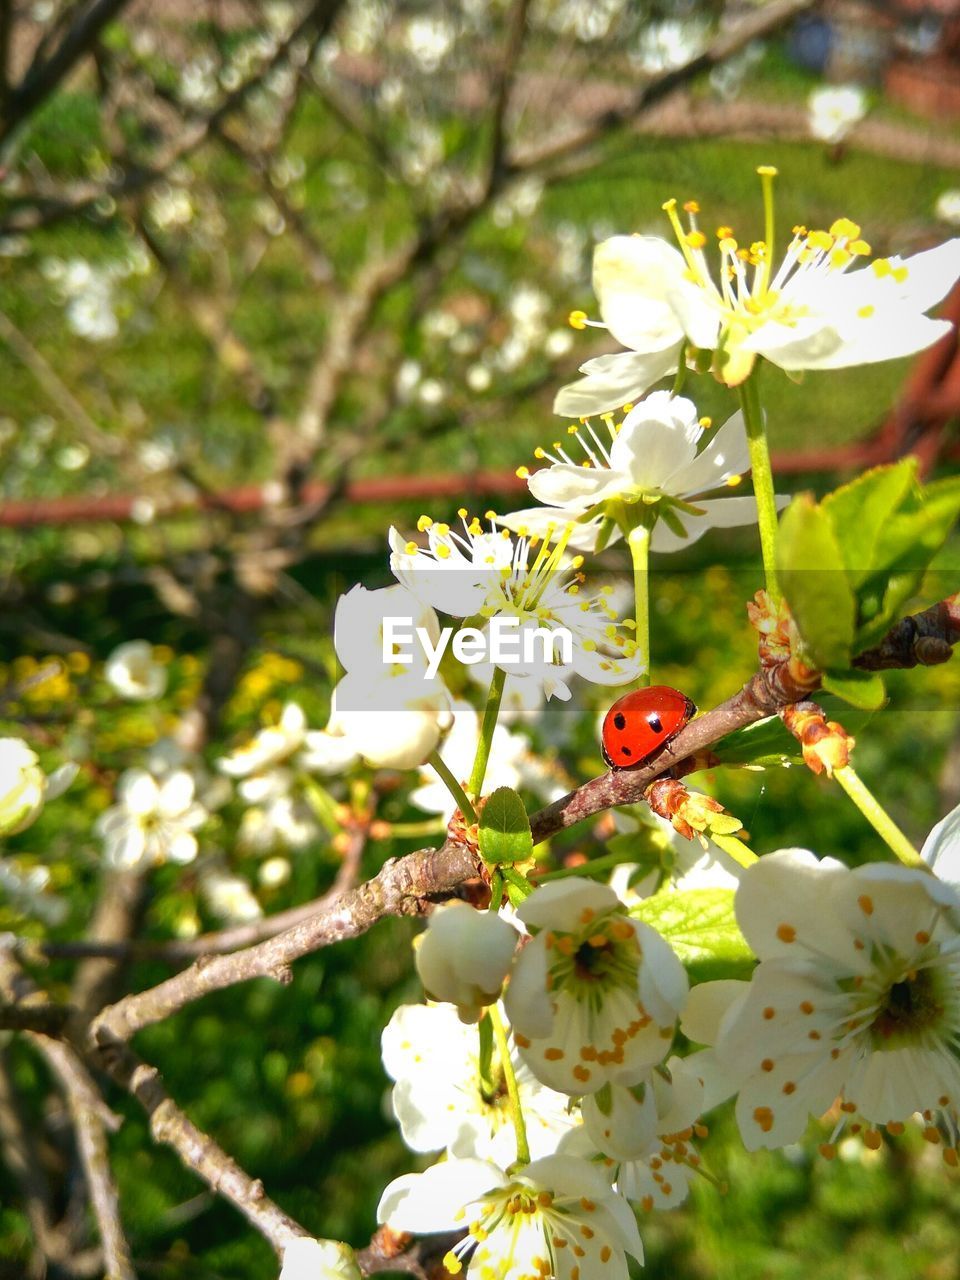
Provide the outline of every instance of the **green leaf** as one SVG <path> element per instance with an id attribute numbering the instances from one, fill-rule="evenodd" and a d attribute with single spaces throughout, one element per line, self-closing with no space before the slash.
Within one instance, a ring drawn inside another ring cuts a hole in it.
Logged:
<path id="1" fill-rule="evenodd" d="M 849 665 L 855 631 L 855 600 L 843 566 L 843 559 L 830 516 L 807 494 L 800 494 L 789 506 L 781 519 L 778 549 L 778 579 L 802 638 L 809 661 L 819 669 L 843 668 Z"/>
<path id="2" fill-rule="evenodd" d="M 842 672 L 824 673 L 822 679 L 823 688 L 831 692 L 846 702 L 862 710 L 875 711 L 884 705 L 886 698 L 886 692 L 883 680 L 879 673 L 850 669 Z"/>
<path id="3" fill-rule="evenodd" d="M 491 865 L 521 861 L 531 856 L 533 848 L 533 841 L 528 817 L 520 796 L 509 787 L 500 787 L 488 797 L 481 813 L 479 827 L 479 848 L 484 861 Z"/>
<path id="4" fill-rule="evenodd" d="M 960 478 L 955 477 L 912 490 L 895 514 L 885 524 L 879 536 L 876 549 L 877 571 L 861 587 L 860 625 L 857 632 L 854 652 L 859 652 L 879 642 L 891 625 L 899 619 L 906 604 L 918 591 L 928 565 L 946 541 L 960 513 Z"/>
<path id="5" fill-rule="evenodd" d="M 733 766 L 754 764 L 764 766 L 778 766 L 801 758 L 800 747 L 796 740 L 786 729 L 778 717 L 774 716 L 729 733 L 711 747 L 711 754 L 715 755 L 720 763 Z"/>
<path id="6" fill-rule="evenodd" d="M 874 468 L 822 498 L 821 507 L 829 515 L 840 546 L 849 582 L 855 588 L 868 578 L 877 566 L 875 560 L 877 543 L 885 523 L 897 509 L 916 480 L 917 460 L 911 457 L 892 465 Z"/>
<path id="7" fill-rule="evenodd" d="M 630 914 L 655 928 L 671 944 L 695 983 L 722 977 L 743 977 L 753 968 L 754 957 L 737 924 L 734 912 L 734 889 L 702 889 L 682 891 L 668 888 L 640 903 Z"/>

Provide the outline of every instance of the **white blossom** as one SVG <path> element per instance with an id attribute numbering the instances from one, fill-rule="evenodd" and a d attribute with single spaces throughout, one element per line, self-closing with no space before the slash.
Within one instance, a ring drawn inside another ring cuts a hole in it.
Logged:
<path id="1" fill-rule="evenodd" d="M 499 616 L 519 620 L 516 634 L 519 657 L 491 659 L 515 677 L 536 679 L 547 697 L 570 698 L 567 682 L 573 674 L 598 684 L 617 685 L 636 679 L 641 671 L 634 640 L 624 633 L 601 593 L 587 595 L 578 572 L 583 558 L 566 556 L 566 545 L 574 527 L 569 519 L 564 520 L 553 545 L 549 537 L 519 537 L 515 542 L 488 511 L 489 530 L 485 530 L 478 519 L 468 520 L 461 510 L 462 532 L 423 515 L 417 527 L 427 534 L 427 547 L 403 538 L 395 528 L 390 529 L 391 567 L 398 580 L 424 601 L 457 618 L 478 615 L 485 622 Z M 567 632 L 572 639 L 572 653 L 565 657 L 560 646 L 551 644 L 549 655 L 533 633 Z"/>
<path id="2" fill-rule="evenodd" d="M 128 869 L 171 862 L 183 864 L 193 861 L 198 853 L 198 842 L 194 833 L 208 818 L 207 810 L 196 800 L 194 779 L 185 771 L 173 771 L 159 782 L 143 769 L 131 769 L 122 774 L 117 785 L 116 804 L 100 815 L 95 825 L 96 833 L 103 839 L 105 860 L 113 867 Z"/>
<path id="3" fill-rule="evenodd" d="M 687 349 L 713 353 L 713 372 L 730 387 L 741 384 L 761 356 L 787 371 L 842 368 L 910 355 L 928 347 L 951 328 L 948 321 L 930 319 L 924 314 L 946 295 L 960 271 L 960 239 L 908 257 L 881 258 L 858 270 L 850 269 L 872 253 L 856 222 L 839 217 L 827 231 L 797 228 L 776 271 L 772 259 L 775 246 L 760 240 L 742 248 L 729 226 L 718 229 L 719 285 L 714 280 L 706 254 L 707 236 L 698 228 L 696 202 L 686 204 L 690 225 L 683 227 L 672 199 L 664 207 L 673 225 L 679 250 L 657 236 L 616 236 L 602 242 L 595 251 L 593 278 L 602 318 L 602 324 L 628 350 L 589 361 L 580 369 L 587 377 L 560 390 L 554 411 L 574 417 L 591 416 L 636 400 L 650 385 L 672 372 Z M 774 240 L 772 169 L 763 167 L 767 239 Z"/>
<path id="4" fill-rule="evenodd" d="M 247 881 L 217 864 L 209 864 L 201 870 L 199 877 L 199 887 L 201 895 L 211 913 L 227 924 L 247 923 L 262 916 L 263 912 Z"/>
<path id="5" fill-rule="evenodd" d="M 477 1027 L 462 1022 L 451 1005 L 401 1005 L 394 1013 L 381 1036 L 384 1068 L 394 1081 L 392 1108 L 406 1145 L 416 1152 L 447 1150 L 449 1156 L 487 1158 L 506 1168 L 516 1157 L 516 1138 L 502 1081 L 498 1054 L 494 1051 L 490 1066 L 491 1081 L 482 1080 Z M 541 1085 L 513 1051 L 511 1057 L 532 1158 L 553 1154 L 562 1135 L 580 1122 L 578 1116 L 570 1111 L 569 1098 Z"/>
<path id="6" fill-rule="evenodd" d="M 839 1095 L 842 1104 L 835 1137 L 850 1120 L 899 1128 L 917 1112 L 941 1121 L 949 1147 L 957 1147 L 960 1094 L 960 1067 L 954 1051 L 960 1035 L 960 941 L 955 914 L 960 903 L 955 890 L 933 875 L 897 865 L 869 864 L 854 868 L 792 848 L 768 855 L 746 871 L 736 897 L 737 920 L 760 963 L 740 992 L 726 983 L 718 998 L 726 1010 L 719 1024 L 715 1048 L 718 1062 L 738 1084 L 737 1119 L 747 1149 L 783 1146 L 802 1137 L 809 1115 L 822 1115 Z"/>
<path id="7" fill-rule="evenodd" d="M 601 1172 L 586 1161 L 570 1156 L 555 1155 L 534 1161 L 511 1176 L 489 1161 L 451 1159 L 420 1174 L 407 1174 L 391 1182 L 382 1195 L 377 1218 L 395 1230 L 421 1234 L 466 1228 L 467 1233 L 444 1260 L 449 1273 L 459 1272 L 461 1259 L 471 1253 L 466 1275 L 476 1280 L 495 1275 L 500 1280 L 527 1280 L 534 1276 L 553 1277 L 557 1280 L 578 1280 L 579 1276 L 609 1280 L 628 1280 L 627 1253 L 642 1262 L 642 1246 L 633 1212 L 622 1198 L 615 1195 Z"/>
<path id="8" fill-rule="evenodd" d="M 742 414 L 738 412 L 709 437 L 707 447 L 697 452 L 710 421 L 700 418 L 692 401 L 660 390 L 640 401 L 618 425 L 609 413 L 597 429 L 588 420 L 568 430 L 584 456 L 579 462 L 558 442 L 552 452 L 538 447 L 535 455 L 551 464 L 530 474 L 524 466 L 518 473 L 528 478 L 529 491 L 545 507 L 524 509 L 501 517 L 501 523 L 516 531 L 540 533 L 567 520 L 579 520 L 570 538 L 581 550 L 593 550 L 602 525 L 598 519 L 611 503 L 640 507 L 644 519 L 654 522 L 651 544 L 653 551 L 674 552 L 695 541 L 710 529 L 757 523 L 755 498 L 730 496 L 702 498 L 701 493 L 737 486 L 751 465 Z M 615 541 L 622 533 L 614 528 L 608 540 Z"/>
<path id="9" fill-rule="evenodd" d="M 537 935 L 518 954 L 504 1000 L 520 1055 L 537 1077 L 553 1089 L 575 1095 L 594 1093 L 609 1082 L 633 1082 L 644 1069 L 662 1060 L 669 1049 L 676 1019 L 687 996 L 687 979 L 681 963 L 667 943 L 651 927 L 630 918 L 612 888 L 571 878 L 542 885 L 517 909 L 518 918 Z"/>
<path id="10" fill-rule="evenodd" d="M 840 143 L 866 114 L 868 108 L 867 95 L 863 88 L 854 84 L 817 87 L 808 96 L 808 119 L 811 135 L 818 140 L 833 144 Z"/>
<path id="11" fill-rule="evenodd" d="M 160 699 L 167 688 L 167 669 L 154 658 L 153 646 L 147 640 L 133 640 L 117 646 L 106 659 L 104 667 L 104 676 L 110 686 L 119 696 L 132 701 L 144 701 Z"/>
<path id="12" fill-rule="evenodd" d="M 943 191 L 938 197 L 935 204 L 935 215 L 941 221 L 953 226 L 960 226 L 960 190 L 954 188 Z"/>

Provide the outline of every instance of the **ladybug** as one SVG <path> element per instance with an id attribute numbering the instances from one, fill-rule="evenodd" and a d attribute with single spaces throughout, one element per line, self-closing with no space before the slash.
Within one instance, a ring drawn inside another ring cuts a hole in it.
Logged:
<path id="1" fill-rule="evenodd" d="M 624 695 L 606 713 L 602 727 L 601 744 L 604 761 L 613 769 L 631 769 L 644 764 L 681 730 L 696 713 L 696 705 L 681 692 L 669 686 L 649 686 Z"/>

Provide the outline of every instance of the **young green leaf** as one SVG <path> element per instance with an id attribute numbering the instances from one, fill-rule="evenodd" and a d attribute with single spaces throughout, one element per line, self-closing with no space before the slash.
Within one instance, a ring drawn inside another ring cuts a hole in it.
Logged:
<path id="1" fill-rule="evenodd" d="M 520 796 L 509 787 L 500 787 L 487 798 L 481 813 L 479 825 L 479 849 L 485 862 L 492 865 L 522 861 L 532 855 L 533 843 L 529 820 Z"/>
<path id="2" fill-rule="evenodd" d="M 778 579 L 802 637 L 809 661 L 819 669 L 834 668 L 842 669 L 849 665 L 855 629 L 855 600 L 845 572 L 841 550 L 829 515 L 809 494 L 800 494 L 788 507 L 781 520 L 778 548 Z"/>
<path id="3" fill-rule="evenodd" d="M 842 672 L 827 672 L 823 674 L 822 683 L 824 688 L 855 707 L 868 711 L 876 711 L 885 704 L 886 692 L 883 680 L 879 673 L 850 669 Z"/>
<path id="4" fill-rule="evenodd" d="M 854 589 L 867 579 L 876 567 L 876 549 L 878 540 L 886 522 L 898 508 L 910 489 L 916 482 L 917 460 L 910 456 L 892 465 L 874 468 L 822 498 L 821 506 L 829 515 L 840 546 L 849 582 Z"/>
<path id="5" fill-rule="evenodd" d="M 667 888 L 633 908 L 630 914 L 655 928 L 671 945 L 694 980 L 698 982 L 716 978 L 745 976 L 753 967 L 754 957 L 737 924 L 734 912 L 734 891 L 730 889 L 695 889 L 683 891 Z"/>

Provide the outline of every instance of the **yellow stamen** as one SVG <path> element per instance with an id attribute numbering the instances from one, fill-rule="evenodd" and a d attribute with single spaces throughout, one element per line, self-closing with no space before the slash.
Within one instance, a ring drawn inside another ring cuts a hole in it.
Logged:
<path id="1" fill-rule="evenodd" d="M 583 310 L 574 310 L 569 313 L 568 320 L 569 325 L 575 329 L 580 330 L 586 329 L 587 315 Z"/>

